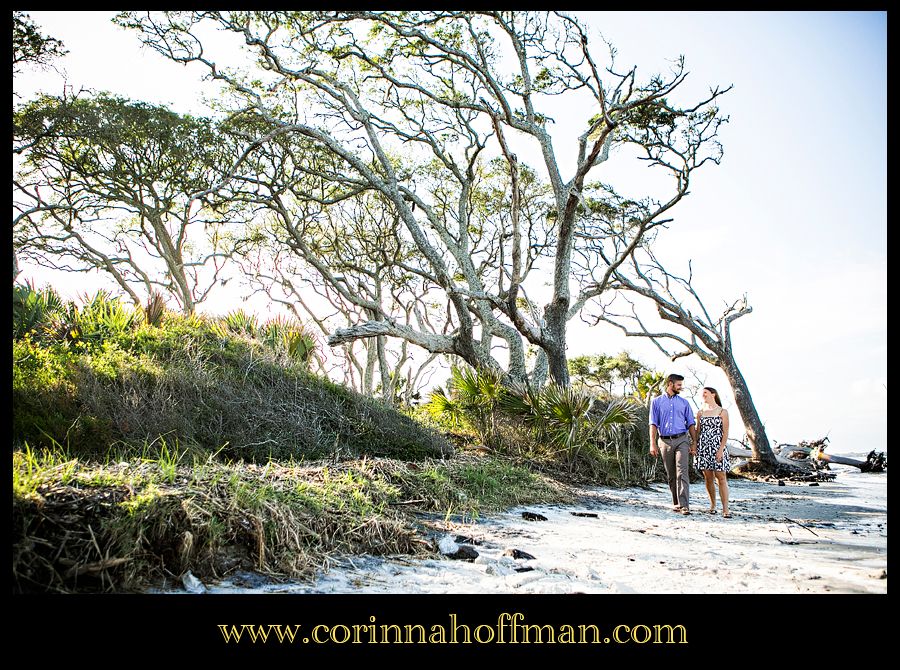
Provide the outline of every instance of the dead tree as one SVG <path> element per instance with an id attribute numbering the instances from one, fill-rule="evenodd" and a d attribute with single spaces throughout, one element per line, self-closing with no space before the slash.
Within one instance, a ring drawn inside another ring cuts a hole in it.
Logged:
<path id="1" fill-rule="evenodd" d="M 690 270 L 687 278 L 681 278 L 664 269 L 648 248 L 631 256 L 628 263 L 616 269 L 613 285 L 620 293 L 603 307 L 595 322 L 604 321 L 618 327 L 628 336 L 648 337 L 671 361 L 693 354 L 724 372 L 734 392 L 735 402 L 742 417 L 754 460 L 774 467 L 777 462 L 746 382 L 735 360 L 731 338 L 731 326 L 734 321 L 752 311 L 745 297 L 725 307 L 720 316 L 714 319 L 692 285 L 692 274 Z M 628 296 L 636 294 L 654 303 L 659 318 L 676 326 L 673 332 L 649 329 Z M 630 314 L 617 314 L 612 308 L 620 298 L 631 304 Z M 681 348 L 673 350 L 667 349 L 663 342 L 673 342 Z"/>

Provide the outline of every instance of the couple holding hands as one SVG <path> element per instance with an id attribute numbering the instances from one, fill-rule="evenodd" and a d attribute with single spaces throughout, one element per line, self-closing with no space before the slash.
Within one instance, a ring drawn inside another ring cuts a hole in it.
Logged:
<path id="1" fill-rule="evenodd" d="M 730 468 L 726 445 L 729 423 L 727 411 L 721 407 L 719 395 L 714 388 L 705 387 L 702 392 L 703 404 L 696 414 L 696 419 L 687 400 L 679 396 L 684 379 L 681 375 L 671 374 L 667 377 L 665 392 L 653 400 L 650 413 L 650 456 L 662 455 L 673 500 L 673 510 L 685 515 L 690 515 L 689 492 L 689 455 L 695 456 L 698 469 L 703 473 L 710 502 L 709 514 L 716 514 L 716 484 L 722 503 L 722 516 L 729 519 L 727 473 Z"/>

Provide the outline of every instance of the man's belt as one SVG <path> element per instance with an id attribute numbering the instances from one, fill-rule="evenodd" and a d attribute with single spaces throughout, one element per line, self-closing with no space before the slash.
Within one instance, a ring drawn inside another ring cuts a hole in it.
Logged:
<path id="1" fill-rule="evenodd" d="M 683 435 L 687 434 L 687 430 L 683 432 L 671 435 L 660 435 L 659 437 L 662 439 L 672 439 L 683 436 Z"/>

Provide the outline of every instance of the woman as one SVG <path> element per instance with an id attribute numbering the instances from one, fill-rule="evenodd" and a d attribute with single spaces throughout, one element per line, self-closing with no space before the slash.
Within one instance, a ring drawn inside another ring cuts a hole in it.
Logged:
<path id="1" fill-rule="evenodd" d="M 729 428 L 729 419 L 727 411 L 721 407 L 721 402 L 717 391 L 711 387 L 705 387 L 702 392 L 703 405 L 697 413 L 696 421 L 699 428 L 697 432 L 698 439 L 696 461 L 698 469 L 704 474 L 706 488 L 710 499 L 710 514 L 716 514 L 716 482 L 718 482 L 719 494 L 722 504 L 723 518 L 731 518 L 728 506 L 728 494 L 727 473 L 730 467 L 726 444 Z"/>

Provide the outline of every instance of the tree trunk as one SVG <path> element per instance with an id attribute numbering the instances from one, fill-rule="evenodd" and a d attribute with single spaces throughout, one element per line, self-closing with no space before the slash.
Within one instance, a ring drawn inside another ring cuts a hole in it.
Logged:
<path id="1" fill-rule="evenodd" d="M 865 464 L 865 461 L 829 454 L 822 452 L 816 452 L 816 459 L 826 462 L 852 466 L 860 468 Z"/>
<path id="2" fill-rule="evenodd" d="M 550 376 L 553 382 L 567 388 L 570 384 L 566 353 L 566 316 L 568 305 L 568 300 L 564 298 L 548 304 L 545 308 L 544 349 L 546 353 Z"/>
<path id="3" fill-rule="evenodd" d="M 383 401 L 390 406 L 395 406 L 395 395 L 394 382 L 392 382 L 390 375 L 390 370 L 388 366 L 386 352 L 386 336 L 377 336 L 376 339 L 377 354 L 381 378 L 382 396 Z"/>
<path id="4" fill-rule="evenodd" d="M 809 459 L 792 459 L 781 453 L 773 454 L 776 462 L 796 468 L 800 469 L 815 470 L 815 468 Z M 726 448 L 730 457 L 741 458 L 749 458 L 755 460 L 759 460 L 755 457 L 754 450 L 737 447 L 730 444 Z M 732 468 L 736 467 L 735 463 Z"/>
<path id="5" fill-rule="evenodd" d="M 724 372 L 734 392 L 735 402 L 742 418 L 753 455 L 754 460 L 761 461 L 768 464 L 775 465 L 777 460 L 770 446 L 764 427 L 753 402 L 746 382 L 729 351 L 724 351 L 719 357 L 719 366 Z"/>
<path id="6" fill-rule="evenodd" d="M 362 385 L 362 393 L 368 397 L 374 396 L 374 373 L 376 361 L 375 346 L 374 337 L 364 341 L 366 352 L 366 365 L 363 376 Z"/>
<path id="7" fill-rule="evenodd" d="M 564 387 L 568 387 L 570 382 L 565 352 L 564 347 L 555 347 L 551 350 L 547 352 L 547 360 L 552 381 Z"/>
<path id="8" fill-rule="evenodd" d="M 537 348 L 536 359 L 530 377 L 528 381 L 532 388 L 539 389 L 543 387 L 546 381 L 549 368 L 547 353 L 543 348 Z"/>

